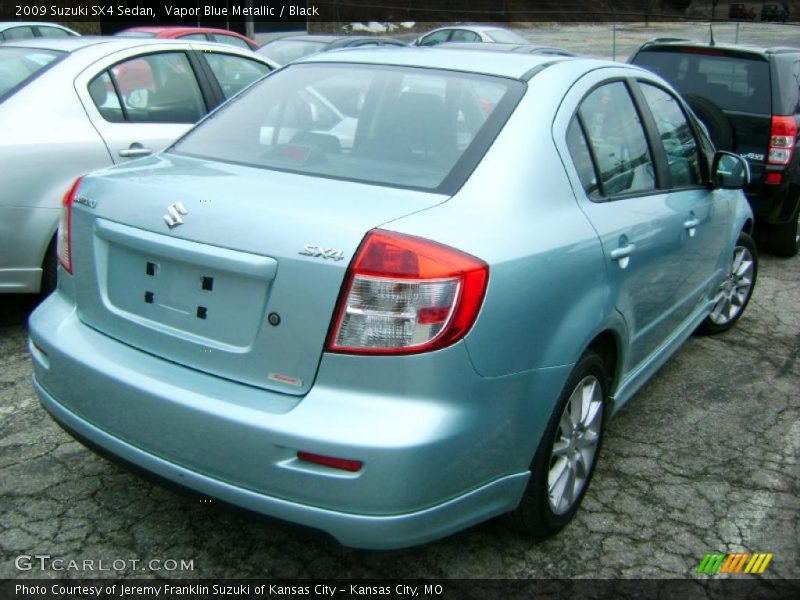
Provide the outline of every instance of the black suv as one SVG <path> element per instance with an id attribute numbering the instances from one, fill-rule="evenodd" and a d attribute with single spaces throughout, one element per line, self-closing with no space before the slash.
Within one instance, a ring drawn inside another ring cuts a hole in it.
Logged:
<path id="1" fill-rule="evenodd" d="M 734 151 L 748 160 L 751 170 L 751 182 L 746 192 L 756 218 L 756 235 L 761 245 L 780 256 L 794 256 L 800 246 L 800 155 L 797 150 L 800 113 L 798 90 L 800 83 L 800 48 L 765 48 L 728 44 L 712 44 L 670 39 L 659 39 L 644 43 L 628 61 L 660 74 L 681 93 L 704 124 L 718 149 Z"/>
<path id="2" fill-rule="evenodd" d="M 761 11 L 761 21 L 775 21 L 786 22 L 789 16 L 788 4 L 784 3 L 779 4 L 763 4 Z"/>

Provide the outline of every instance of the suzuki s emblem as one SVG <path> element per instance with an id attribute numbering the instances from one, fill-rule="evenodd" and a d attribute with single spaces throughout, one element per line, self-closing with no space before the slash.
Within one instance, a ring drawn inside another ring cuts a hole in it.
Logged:
<path id="1" fill-rule="evenodd" d="M 163 216 L 164 220 L 170 229 L 172 229 L 179 225 L 183 224 L 184 222 L 180 215 L 186 215 L 189 213 L 181 201 L 168 206 L 168 214 Z"/>

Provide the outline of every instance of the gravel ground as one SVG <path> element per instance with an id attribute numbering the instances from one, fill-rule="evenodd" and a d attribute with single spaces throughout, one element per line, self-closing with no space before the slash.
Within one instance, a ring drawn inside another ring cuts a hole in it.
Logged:
<path id="1" fill-rule="evenodd" d="M 764 576 L 799 578 L 800 496 L 798 457 L 800 441 L 800 315 L 795 306 L 800 290 L 800 258 L 785 260 L 765 256 L 753 301 L 737 327 L 720 337 L 693 338 L 610 424 L 593 485 L 576 520 L 557 537 L 540 543 L 514 534 L 497 520 L 417 549 L 376 553 L 344 549 L 326 537 L 204 503 L 156 486 L 101 459 L 61 432 L 39 405 L 30 385 L 31 365 L 26 349 L 26 321 L 31 301 L 21 297 L 0 296 L 0 554 L 0 577 L 75 577 L 79 572 L 36 568 L 18 572 L 14 563 L 16 556 L 46 554 L 54 558 L 93 560 L 95 570 L 81 573 L 90 576 L 271 577 L 411 577 L 415 578 L 642 577 L 689 577 L 706 552 L 745 550 L 775 553 Z M 193 561 L 193 570 L 165 571 L 168 559 Z M 107 566 L 116 560 L 120 570 L 97 571 L 100 560 Z"/>
<path id="2" fill-rule="evenodd" d="M 765 256 L 753 301 L 737 327 L 720 337 L 692 338 L 609 426 L 597 473 L 577 519 L 556 538 L 538 542 L 514 534 L 496 520 L 418 549 L 377 553 L 345 549 L 325 537 L 202 502 L 156 486 L 101 459 L 64 434 L 40 407 L 31 387 L 31 365 L 26 348 L 26 318 L 33 306 L 28 298 L 0 295 L 0 577 L 301 577 L 518 578 L 549 577 L 690 577 L 706 552 L 746 551 L 775 553 L 765 577 L 800 578 L 799 554 L 800 340 L 800 258 L 785 260 Z M 599 56 L 612 55 L 611 28 L 599 25 L 539 26 L 525 31 L 529 39 Z M 618 26 L 616 31 L 616 57 L 625 59 L 645 38 L 670 36 L 706 38 L 705 25 Z M 739 41 L 800 46 L 800 27 L 742 24 Z M 14 561 L 21 555 L 45 555 L 64 560 L 90 560 L 94 571 L 40 569 L 18 570 Z M 735 39 L 735 25 L 714 26 L 718 41 Z M 172 570 L 170 560 L 192 562 L 192 568 Z"/>

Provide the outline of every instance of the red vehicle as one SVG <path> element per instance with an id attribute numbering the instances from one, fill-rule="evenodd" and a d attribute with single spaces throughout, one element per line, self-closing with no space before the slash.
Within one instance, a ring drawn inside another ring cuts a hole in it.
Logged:
<path id="1" fill-rule="evenodd" d="M 258 43 L 251 39 L 238 33 L 224 29 L 196 27 L 140 26 L 126 29 L 115 34 L 116 36 L 162 38 L 209 41 L 226 44 L 236 47 L 255 50 L 259 47 Z"/>
<path id="2" fill-rule="evenodd" d="M 729 19 L 736 20 L 754 20 L 756 16 L 756 12 L 754 8 L 748 6 L 743 3 L 731 3 L 729 6 Z"/>

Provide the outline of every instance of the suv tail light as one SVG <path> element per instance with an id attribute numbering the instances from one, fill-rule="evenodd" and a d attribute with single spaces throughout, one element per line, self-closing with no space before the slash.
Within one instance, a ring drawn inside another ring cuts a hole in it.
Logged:
<path id="1" fill-rule="evenodd" d="M 770 164 L 783 166 L 788 165 L 791 161 L 796 141 L 797 131 L 797 124 L 794 116 L 772 116 L 771 128 L 767 162 Z"/>
<path id="2" fill-rule="evenodd" d="M 475 257 L 426 239 L 382 230 L 373 230 L 367 234 L 349 268 L 326 349 L 337 352 L 368 354 L 408 354 L 434 350 L 454 343 L 465 336 L 477 318 L 488 282 L 488 265 Z"/>
<path id="3" fill-rule="evenodd" d="M 60 264 L 68 273 L 72 274 L 72 255 L 71 251 L 72 243 L 72 233 L 71 229 L 72 223 L 72 211 L 74 200 L 79 186 L 83 177 L 81 176 L 75 180 L 63 198 L 57 237 L 57 253 Z"/>

